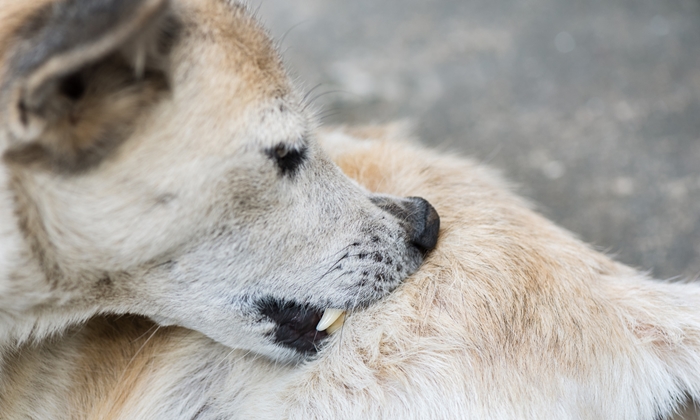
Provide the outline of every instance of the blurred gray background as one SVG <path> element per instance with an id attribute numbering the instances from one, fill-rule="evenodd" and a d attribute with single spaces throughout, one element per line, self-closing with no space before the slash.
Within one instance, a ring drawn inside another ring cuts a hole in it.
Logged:
<path id="1" fill-rule="evenodd" d="M 322 110 L 325 123 L 371 123 L 410 118 L 423 142 L 475 157 L 500 169 L 544 214 L 620 260 L 662 278 L 700 276 L 700 1 L 694 0 L 290 0 L 252 0 L 252 7 L 260 7 L 258 15 L 281 43 L 286 63 L 307 89 L 322 84 L 310 96 L 322 95 L 315 102 Z"/>

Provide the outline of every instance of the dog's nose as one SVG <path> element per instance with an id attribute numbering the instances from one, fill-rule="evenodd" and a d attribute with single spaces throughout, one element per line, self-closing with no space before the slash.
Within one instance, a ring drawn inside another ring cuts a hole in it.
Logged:
<path id="1" fill-rule="evenodd" d="M 437 242 L 440 223 L 440 219 L 438 214 L 434 207 L 425 199 L 418 197 L 411 197 L 403 199 L 398 199 L 386 196 L 376 196 L 371 199 L 377 206 L 391 214 L 401 222 L 408 236 L 410 242 L 424 254 L 435 248 Z"/>
<path id="2" fill-rule="evenodd" d="M 425 199 L 418 197 L 412 197 L 408 199 L 412 202 L 413 210 L 409 213 L 413 216 L 410 225 L 414 230 L 410 232 L 412 244 L 424 253 L 424 254 L 435 248 L 437 243 L 440 224 L 440 219 L 438 214 L 434 207 Z"/>

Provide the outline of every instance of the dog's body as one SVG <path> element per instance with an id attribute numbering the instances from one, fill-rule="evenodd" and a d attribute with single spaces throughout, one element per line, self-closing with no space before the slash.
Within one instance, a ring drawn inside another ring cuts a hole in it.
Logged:
<path id="1" fill-rule="evenodd" d="M 397 136 L 376 129 L 329 132 L 326 141 L 342 169 L 373 191 L 396 194 L 422 194 L 435 204 L 443 220 L 440 243 L 416 275 L 383 301 L 349 317 L 316 360 L 297 366 L 281 365 L 242 351 L 233 351 L 189 330 L 157 327 L 147 321 L 130 319 L 99 319 L 55 342 L 18 351 L 11 364 L 17 368 L 0 397 L 9 417 L 111 419 L 157 418 L 240 419 L 632 419 L 665 419 L 687 397 L 700 397 L 700 285 L 656 282 L 596 252 L 529 209 L 527 205 L 511 193 L 491 171 L 469 161 L 436 154 L 414 145 L 386 138 Z"/>
<path id="2" fill-rule="evenodd" d="M 465 160 L 439 155 L 393 138 L 403 135 L 376 129 L 324 133 L 326 148 L 346 172 L 374 193 L 427 196 L 443 217 L 440 243 L 419 272 L 392 294 L 387 294 L 420 263 L 420 251 L 431 247 L 406 213 L 427 208 L 423 203 L 369 195 L 339 175 L 313 140 L 310 125 L 265 35 L 243 9 L 224 0 L 178 1 L 169 6 L 161 1 L 121 0 L 129 19 L 103 22 L 90 39 L 71 44 L 66 36 L 36 51 L 51 28 L 80 20 L 80 12 L 42 8 L 42 2 L 14 0 L 3 6 L 0 45 L 3 58 L 2 114 L 4 164 L 0 167 L 0 307 L 3 365 L 0 375 L 0 418 L 147 419 L 157 418 L 356 419 L 654 419 L 668 415 L 686 396 L 700 398 L 700 285 L 654 282 L 598 253 L 532 211 L 489 170 Z M 298 365 L 273 362 L 300 358 L 306 348 L 284 345 L 280 324 L 326 307 L 348 308 L 370 306 L 349 316 L 342 330 L 329 338 L 317 359 Z M 40 342 L 29 342 L 100 312 L 136 313 L 199 330 L 225 345 L 189 329 L 159 326 L 141 318 L 98 318 Z M 166 51 L 151 56 L 143 51 L 161 23 L 170 28 Z M 81 1 L 98 8 L 111 0 Z M 8 62 L 22 64 L 18 73 Z"/>
<path id="3" fill-rule="evenodd" d="M 325 308 L 345 310 L 366 306 L 389 293 L 422 262 L 423 254 L 435 245 L 439 219 L 426 200 L 372 196 L 345 177 L 316 144 L 313 118 L 286 74 L 268 37 L 240 4 L 226 0 L 5 0 L 0 10 L 0 346 L 0 353 L 31 338 L 38 340 L 98 313 L 147 315 L 161 324 L 188 326 L 232 347 L 253 351 L 283 361 L 304 359 L 327 334 L 314 329 Z"/>

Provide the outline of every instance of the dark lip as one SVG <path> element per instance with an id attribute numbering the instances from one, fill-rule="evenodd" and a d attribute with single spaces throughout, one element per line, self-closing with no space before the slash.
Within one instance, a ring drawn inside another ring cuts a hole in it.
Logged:
<path id="1" fill-rule="evenodd" d="M 322 343 L 329 335 L 324 331 L 317 331 L 316 327 L 322 316 L 323 310 L 302 303 L 270 297 L 260 299 L 256 303 L 258 310 L 262 316 L 274 322 L 276 325 L 271 335 L 276 344 L 292 349 L 304 355 L 311 355 L 317 353 Z"/>

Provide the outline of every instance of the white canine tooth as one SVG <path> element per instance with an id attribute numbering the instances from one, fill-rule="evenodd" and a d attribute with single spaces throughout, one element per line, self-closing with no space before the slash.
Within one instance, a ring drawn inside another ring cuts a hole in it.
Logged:
<path id="1" fill-rule="evenodd" d="M 343 313 L 335 322 L 326 329 L 327 334 L 332 334 L 339 330 L 343 325 L 344 323 L 345 317 L 345 313 Z"/>
<path id="2" fill-rule="evenodd" d="M 316 328 L 318 332 L 319 331 L 324 331 L 336 321 L 345 311 L 338 309 L 327 308 L 324 313 Z"/>

